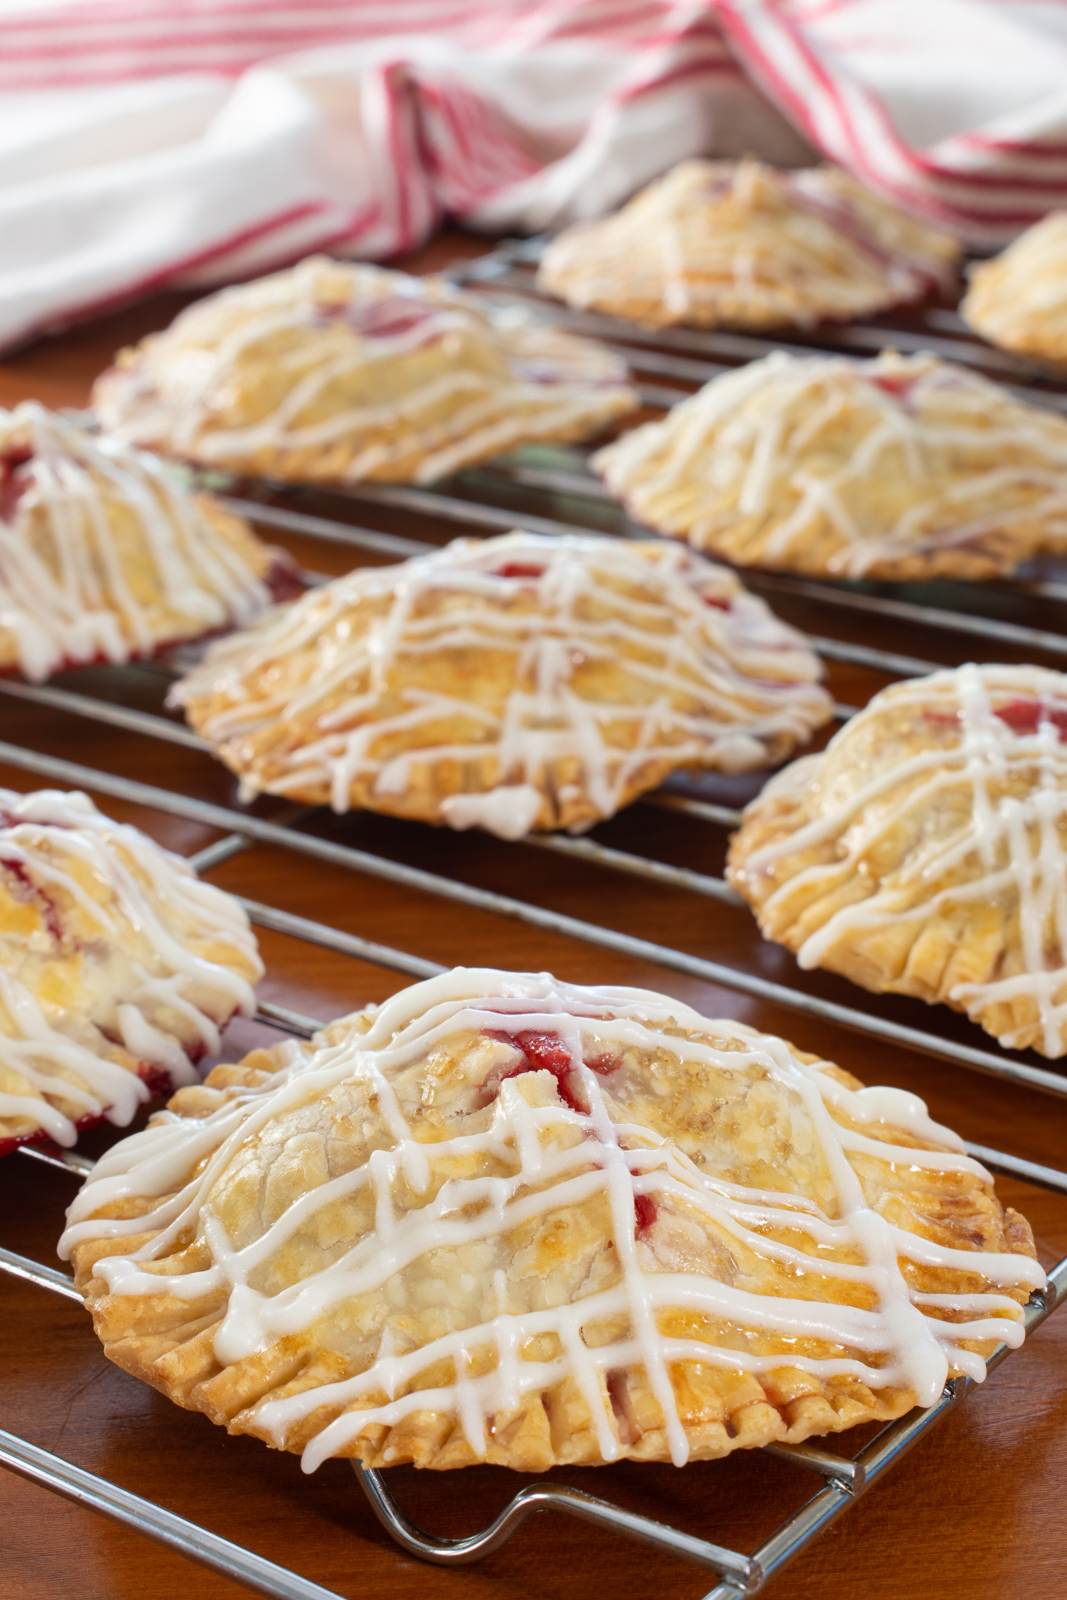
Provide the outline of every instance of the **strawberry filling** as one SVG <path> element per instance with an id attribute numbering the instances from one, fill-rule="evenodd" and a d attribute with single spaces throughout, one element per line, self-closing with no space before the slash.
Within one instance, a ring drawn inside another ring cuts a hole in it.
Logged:
<path id="1" fill-rule="evenodd" d="M 725 598 L 714 595 L 705 594 L 701 596 L 703 603 L 708 606 L 729 613 L 732 609 L 732 602 Z"/>
<path id="2" fill-rule="evenodd" d="M 487 1037 L 504 1042 L 521 1052 L 524 1060 L 494 1076 L 486 1086 L 494 1098 L 500 1082 L 533 1071 L 549 1071 L 555 1079 L 560 1097 L 569 1108 L 582 1114 L 588 1113 L 590 1107 L 580 1098 L 574 1078 L 576 1063 L 571 1053 L 558 1036 L 533 1030 L 523 1030 L 513 1033 L 503 1030 L 488 1030 Z M 602 1054 L 584 1063 L 588 1068 L 599 1076 L 606 1076 L 617 1069 L 620 1064 L 618 1058 L 607 1054 Z"/>
<path id="3" fill-rule="evenodd" d="M 1067 742 L 1067 708 L 1050 706 L 1037 700 L 1020 698 L 993 709 L 994 715 L 1014 732 L 1023 735 L 1036 733 L 1044 725 L 1049 724 L 1055 728 L 1061 742 Z M 959 726 L 959 713 L 928 710 L 924 712 L 924 720 L 944 726 Z"/>
<path id="4" fill-rule="evenodd" d="M 641 1238 L 649 1231 L 655 1221 L 657 1214 L 657 1207 L 654 1199 L 651 1195 L 643 1193 L 635 1193 L 634 1200 L 635 1224 L 635 1231 L 636 1237 Z"/>
<path id="5" fill-rule="evenodd" d="M 917 381 L 916 376 L 911 374 L 877 374 L 867 378 L 870 384 L 895 398 L 903 400 L 909 397 Z"/>
<path id="6" fill-rule="evenodd" d="M 317 315 L 324 320 L 342 320 L 368 339 L 401 337 L 436 320 L 439 309 L 417 299 L 401 295 L 383 297 L 363 304 L 348 302 L 320 302 L 316 307 Z"/>
<path id="7" fill-rule="evenodd" d="M 536 580 L 541 578 L 545 572 L 543 566 L 533 563 L 516 562 L 507 563 L 495 569 L 493 575 L 503 578 L 521 580 Z"/>
<path id="8" fill-rule="evenodd" d="M 28 446 L 16 446 L 0 452 L 0 521 L 12 522 L 21 496 L 29 486 L 30 476 L 21 470 L 33 459 L 33 450 Z"/>
<path id="9" fill-rule="evenodd" d="M 52 939 L 58 943 L 62 942 L 64 935 L 62 924 L 55 901 L 35 882 L 23 861 L 0 857 L 0 869 L 14 877 L 24 891 L 25 898 L 35 900 L 40 906 L 44 922 Z"/>
<path id="10" fill-rule="evenodd" d="M 505 1031 L 491 1030 L 487 1036 L 509 1044 L 521 1052 L 523 1060 L 501 1073 L 496 1080 L 496 1084 L 532 1071 L 549 1071 L 555 1079 L 560 1097 L 569 1108 L 583 1114 L 590 1109 L 579 1098 L 571 1081 L 575 1066 L 573 1058 L 558 1036 L 527 1030 L 512 1034 Z"/>
<path id="11" fill-rule="evenodd" d="M 173 1088 L 172 1078 L 166 1069 L 146 1063 L 140 1063 L 137 1068 L 137 1075 L 147 1084 L 150 1100 L 156 1100 L 169 1094 Z M 52 1141 L 43 1130 L 39 1129 L 31 1133 L 0 1139 L 0 1159 L 23 1146 L 41 1146 L 52 1147 Z M 102 1123 L 106 1117 L 106 1111 L 85 1114 L 76 1120 L 75 1126 L 79 1134 Z M 203 1053 L 202 1049 L 191 1053 L 191 1058 L 196 1059 Z"/>
<path id="12" fill-rule="evenodd" d="M 515 1033 L 487 1029 L 487 1037 L 504 1042 L 521 1052 L 523 1060 L 487 1080 L 488 1099 L 495 1098 L 500 1083 L 532 1071 L 549 1071 L 555 1079 L 560 1098 L 571 1109 L 581 1114 L 588 1114 L 589 1108 L 579 1097 L 574 1079 L 575 1060 L 558 1035 L 526 1029 Z M 634 1193 L 635 1238 L 643 1238 L 657 1219 L 657 1207 L 654 1197 L 644 1193 Z M 589 1058 L 585 1063 L 589 1070 L 602 1077 L 616 1072 L 621 1065 L 620 1058 L 608 1052 Z"/>
<path id="13" fill-rule="evenodd" d="M 1060 740 L 1067 743 L 1067 708 L 1056 708 L 1035 700 L 1017 699 L 995 709 L 995 715 L 1015 732 L 1022 734 L 1036 733 L 1041 725 L 1050 724 L 1056 729 Z"/>

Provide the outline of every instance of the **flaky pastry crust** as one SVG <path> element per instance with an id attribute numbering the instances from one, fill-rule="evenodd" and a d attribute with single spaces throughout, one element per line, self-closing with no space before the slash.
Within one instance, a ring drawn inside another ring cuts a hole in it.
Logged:
<path id="1" fill-rule="evenodd" d="M 250 619 L 268 606 L 274 594 L 300 588 L 287 555 L 261 543 L 248 525 L 208 494 L 194 494 L 176 473 L 137 449 L 94 435 L 78 423 L 29 401 L 0 413 L 0 668 L 39 681 L 66 667 L 99 661 L 124 662 Z"/>
<path id="2" fill-rule="evenodd" d="M 1067 550 L 1067 419 L 1018 399 L 999 385 L 928 355 L 904 357 L 888 352 L 871 361 L 778 353 L 715 379 L 660 420 L 633 430 L 599 452 L 592 462 L 613 494 L 645 524 L 736 563 L 828 577 L 910 581 L 944 577 L 980 580 L 1009 572 L 1040 550 Z"/>
<path id="3" fill-rule="evenodd" d="M 1067 364 L 1067 212 L 1056 212 L 1027 230 L 998 256 L 971 269 L 969 289 L 960 307 L 961 314 L 974 330 L 991 343 L 1021 355 Z"/>
<path id="4" fill-rule="evenodd" d="M 714 1022 L 647 990 L 575 987 L 542 975 L 457 970 L 331 1025 L 313 1040 L 257 1052 L 175 1095 L 167 1113 L 108 1153 L 72 1207 L 63 1243 L 108 1357 L 180 1404 L 276 1447 L 302 1452 L 307 1471 L 338 1455 L 372 1466 L 458 1467 L 484 1461 L 525 1471 L 618 1460 L 685 1461 L 830 1432 L 934 1402 L 952 1373 L 981 1377 L 996 1341 L 1021 1342 L 1020 1305 L 1043 1280 L 1025 1219 L 1000 1205 L 988 1174 L 904 1091 L 862 1088 L 849 1074 L 734 1022 Z"/>
<path id="5" fill-rule="evenodd" d="M 369 266 L 311 258 L 289 270 L 208 296 L 179 315 L 171 327 L 122 352 L 94 386 L 93 400 L 105 425 L 120 436 L 203 465 L 286 480 L 329 482 L 425 482 L 530 442 L 575 440 L 593 435 L 637 406 L 621 359 L 593 344 L 533 321 L 524 312 L 497 309 L 436 279 L 419 279 Z"/>
<path id="6" fill-rule="evenodd" d="M 235 1012 L 253 1009 L 252 985 L 263 972 L 245 913 L 227 894 L 197 879 L 189 865 L 132 828 L 104 817 L 84 794 L 47 791 L 26 795 L 0 789 L 0 1152 L 43 1136 L 72 1145 L 80 1124 L 105 1118 L 125 1126 L 153 1089 L 191 1081 L 193 1061 L 219 1047 L 221 1028 Z"/>
<path id="7" fill-rule="evenodd" d="M 1005 1045 L 1062 1058 L 1067 1044 L 1067 676 L 1035 667 L 969 666 L 890 686 L 845 725 L 822 754 L 797 761 L 780 773 L 747 808 L 729 853 L 729 878 L 754 909 L 763 934 L 795 952 L 803 966 L 822 966 L 874 991 L 906 994 L 961 1010 Z"/>
<path id="8" fill-rule="evenodd" d="M 953 283 L 961 250 L 956 241 L 896 209 L 843 172 L 828 166 L 796 172 L 779 171 L 752 159 L 739 162 L 691 160 L 652 183 L 612 217 L 570 227 L 547 246 L 538 275 L 541 289 L 578 308 L 598 310 L 647 325 L 732 326 L 756 329 L 858 318 L 923 298 Z"/>
<path id="9" fill-rule="evenodd" d="M 393 567 L 357 570 L 212 648 L 172 697 L 251 793 L 265 791 L 345 810 L 365 808 L 459 828 L 475 825 L 512 839 L 536 829 L 589 827 L 685 765 L 737 772 L 779 761 L 831 715 L 816 656 L 729 572 L 671 544 L 515 534 L 484 541 L 463 541 Z"/>

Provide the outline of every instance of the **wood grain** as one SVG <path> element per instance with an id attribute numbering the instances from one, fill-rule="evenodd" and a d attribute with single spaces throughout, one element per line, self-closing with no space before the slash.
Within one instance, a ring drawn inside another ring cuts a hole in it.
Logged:
<path id="1" fill-rule="evenodd" d="M 698 1569 L 561 1517 L 529 1525 L 487 1563 L 452 1574 L 411 1561 L 381 1536 L 345 1465 L 333 1463 L 306 1479 L 295 1461 L 182 1412 L 106 1363 L 79 1306 L 0 1277 L 0 1424 L 354 1598 L 446 1600 L 603 1599 L 655 1593 L 664 1600 L 695 1600 L 711 1583 Z M 775 1600 L 893 1600 L 917 1592 L 939 1600 L 1001 1600 L 1067 1593 L 1067 1547 L 1061 1533 L 1067 1486 L 1067 1312 L 1053 1319 L 925 1439 L 900 1466 L 764 1592 Z M 709 1013 L 739 1016 L 838 1060 L 864 1078 L 914 1088 L 969 1138 L 1061 1165 L 1067 1112 L 1063 1104 L 751 999 L 676 971 L 387 883 L 371 874 L 331 868 L 285 850 L 257 845 L 215 870 L 212 880 L 253 897 L 433 960 L 548 967 L 573 980 L 644 983 L 683 997 Z M 747 913 L 524 847 L 368 818 L 314 819 L 305 825 L 318 833 L 717 960 L 951 1037 L 995 1049 L 965 1022 L 915 1004 L 877 1000 L 820 974 L 799 974 L 788 956 L 758 941 Z M 129 1531 L 9 1475 L 0 1475 L 0 1600 L 162 1600 L 195 1592 L 199 1600 L 232 1600 L 244 1590 Z M 684 1469 L 625 1466 L 562 1476 L 726 1543 L 751 1549 L 816 1487 L 796 1466 L 754 1455 Z M 232 779 L 209 758 L 192 751 L 0 696 L 0 739 L 230 806 L 237 804 Z M 0 404 L 33 394 L 52 404 L 84 404 L 91 379 L 119 345 L 170 319 L 181 300 L 167 295 L 29 349 L 0 365 Z M 404 980 L 397 972 L 276 933 L 263 933 L 267 997 L 323 1018 L 388 995 Z M 22 1157 L 0 1163 L 0 1243 L 51 1263 L 71 1180 Z M 445 1476 L 396 1471 L 393 1484 L 406 1505 L 435 1530 L 453 1533 L 480 1525 L 515 1487 L 515 1478 L 489 1469 Z M 605 841 L 715 873 L 722 868 L 723 832 L 643 803 L 598 832 Z M 1067 1199 L 1009 1181 L 1004 1196 L 1029 1214 L 1045 1261 L 1067 1252 Z M 883 622 L 863 625 L 867 641 L 945 661 L 976 653 L 975 642 Z M 99 804 L 187 854 L 218 836 L 211 830 L 97 794 Z M 81 681 L 98 697 L 159 712 L 161 676 L 134 669 L 90 674 Z M 834 666 L 830 684 L 840 700 L 860 704 L 885 678 L 867 669 Z M 300 560 L 332 572 L 347 570 L 354 553 L 305 538 L 286 540 Z M 841 616 L 795 599 L 779 608 L 813 631 L 841 629 Z M 373 525 L 440 539 L 432 522 L 375 509 Z M 245 1023 L 230 1030 L 227 1053 L 240 1054 L 263 1030 Z M 432 261 L 481 248 L 457 237 L 435 247 Z M 33 788 L 27 773 L 0 764 L 0 783 Z M 753 787 L 718 784 L 715 797 L 738 803 Z M 263 800 L 256 814 L 280 818 L 287 808 Z"/>

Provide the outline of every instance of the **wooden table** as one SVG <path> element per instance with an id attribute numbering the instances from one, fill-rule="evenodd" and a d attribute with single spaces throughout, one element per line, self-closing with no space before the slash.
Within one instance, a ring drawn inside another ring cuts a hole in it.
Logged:
<path id="1" fill-rule="evenodd" d="M 560 1516 L 537 1520 L 483 1565 L 450 1573 L 413 1562 L 383 1538 L 344 1463 L 303 1478 L 297 1462 L 184 1413 L 105 1362 L 80 1306 L 3 1278 L 0 1283 L 0 1424 L 351 1597 L 520 1597 L 695 1600 L 712 1582 L 698 1568 Z M 898 1600 L 909 1594 L 987 1600 L 1067 1595 L 1067 1311 L 1047 1324 L 765 1592 L 776 1600 Z M 219 884 L 434 960 L 552 969 L 576 981 L 636 982 L 674 993 L 711 1014 L 740 1016 L 836 1059 L 866 1079 L 913 1087 L 969 1138 L 1062 1166 L 1066 1112 L 1062 1102 L 882 1044 L 665 968 L 503 918 L 258 844 L 209 874 Z M 488 840 L 357 816 L 322 829 L 367 849 L 533 900 L 978 1045 L 990 1042 L 946 1013 L 872 999 L 820 975 L 799 975 L 789 957 L 758 941 L 747 914 L 675 890 Z M 0 1475 L 0 1597 L 4 1600 L 160 1600 L 189 1593 L 212 1600 L 248 1592 L 128 1530 L 11 1475 Z M 753 1548 L 812 1487 L 796 1465 L 750 1454 L 686 1469 L 623 1467 L 565 1477 L 739 1548 Z M 232 780 L 207 756 L 3 697 L 3 739 L 231 806 L 237 803 Z M 53 405 L 84 404 L 90 381 L 119 345 L 167 321 L 181 301 L 163 296 L 20 353 L 0 365 L 0 404 L 33 395 Z M 266 997 L 319 1017 L 334 1016 L 392 992 L 402 980 L 392 970 L 265 931 Z M 50 1263 L 71 1184 L 67 1176 L 18 1157 L 0 1163 L 0 1244 Z M 479 1527 L 515 1486 L 507 1475 L 490 1469 L 421 1477 L 403 1468 L 390 1478 L 405 1505 L 439 1532 Z M 599 832 L 609 843 L 720 872 L 724 833 L 642 804 Z M 1007 1180 L 1002 1193 L 1028 1213 L 1046 1262 L 1067 1251 L 1067 1198 Z M 214 831 L 97 794 L 98 803 L 181 852 L 193 852 L 217 836 Z M 100 694 L 159 710 L 159 681 L 140 669 L 94 676 Z M 834 667 L 830 683 L 837 698 L 859 704 L 886 679 L 860 667 Z M 352 565 L 353 552 L 304 538 L 284 539 L 304 563 L 337 573 Z M 867 633 L 906 651 L 919 648 L 914 634 L 876 621 Z M 928 640 L 941 659 L 966 659 L 975 642 Z M 263 1031 L 248 1023 L 231 1029 L 228 1050 L 238 1053 Z M 479 246 L 451 238 L 432 251 L 433 261 Z M 424 521 L 381 514 L 378 525 L 429 531 Z M 0 783 L 32 789 L 28 774 L 3 766 Z M 792 603 L 788 614 L 818 629 L 822 618 Z M 255 814 L 275 818 L 284 808 L 263 800 Z"/>

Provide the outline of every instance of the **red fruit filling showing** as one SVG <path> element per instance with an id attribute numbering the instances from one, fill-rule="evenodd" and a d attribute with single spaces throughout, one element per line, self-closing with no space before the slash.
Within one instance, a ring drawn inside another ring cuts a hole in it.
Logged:
<path id="1" fill-rule="evenodd" d="M 173 1088 L 171 1076 L 166 1069 L 142 1062 L 137 1068 L 137 1074 L 148 1087 L 150 1100 L 155 1100 L 169 1094 Z M 0 1159 L 25 1146 L 44 1146 L 54 1148 L 53 1142 L 42 1128 L 30 1133 L 6 1138 L 0 1138 Z M 78 1134 L 98 1125 L 106 1119 L 106 1110 L 87 1114 L 75 1120 L 75 1126 Z M 192 1059 L 198 1059 L 203 1053 L 202 1049 L 192 1053 Z"/>
<path id="2" fill-rule="evenodd" d="M 725 598 L 713 595 L 705 594 L 701 597 L 705 605 L 729 613 L 732 609 L 732 602 Z"/>
<path id="3" fill-rule="evenodd" d="M 438 319 L 439 308 L 407 296 L 393 294 L 362 304 L 355 304 L 349 301 L 335 302 L 320 302 L 316 307 L 317 315 L 324 320 L 342 320 L 368 339 L 399 337 Z"/>
<path id="4" fill-rule="evenodd" d="M 1051 724 L 1057 731 L 1060 740 L 1067 743 L 1067 708 L 1050 706 L 1037 700 L 1019 698 L 994 709 L 994 715 L 1015 732 L 1021 734 L 1034 734 L 1045 724 Z M 926 721 L 941 725 L 954 727 L 959 725 L 959 713 L 928 710 L 923 714 Z"/>
<path id="5" fill-rule="evenodd" d="M 912 391 L 917 381 L 917 376 L 910 374 L 883 374 L 870 376 L 868 380 L 871 385 L 898 399 L 906 399 Z"/>
<path id="6" fill-rule="evenodd" d="M 272 549 L 272 560 L 264 580 L 273 603 L 282 603 L 297 598 L 306 591 L 307 585 L 296 563 L 289 553 L 281 549 Z"/>
<path id="7" fill-rule="evenodd" d="M 1067 708 L 1056 708 L 1035 700 L 1017 699 L 995 709 L 995 715 L 1014 731 L 1023 734 L 1036 733 L 1041 725 L 1050 724 L 1056 729 L 1060 740 L 1067 743 Z"/>
<path id="8" fill-rule="evenodd" d="M 54 900 L 33 879 L 24 862 L 0 857 L 0 869 L 14 877 L 25 892 L 25 897 L 36 901 L 40 906 L 45 924 L 52 939 L 58 942 L 62 942 L 64 935 L 62 923 Z"/>
<path id="9" fill-rule="evenodd" d="M 487 1036 L 505 1042 L 521 1052 L 524 1059 L 513 1067 L 504 1071 L 495 1079 L 494 1087 L 504 1080 L 532 1071 L 549 1071 L 555 1079 L 560 1097 L 569 1108 L 583 1114 L 590 1108 L 578 1098 L 571 1080 L 575 1065 L 573 1058 L 558 1036 L 527 1030 L 512 1034 L 505 1031 L 491 1030 Z"/>
<path id="10" fill-rule="evenodd" d="M 657 1213 L 657 1207 L 654 1199 L 651 1195 L 644 1193 L 635 1193 L 634 1200 L 635 1224 L 635 1233 L 637 1238 L 641 1238 L 649 1231 L 656 1219 Z"/>
<path id="11" fill-rule="evenodd" d="M 16 446 L 0 452 L 0 521 L 12 522 L 20 498 L 29 485 L 29 475 L 20 470 L 33 460 L 33 450 L 28 446 Z"/>
<path id="12" fill-rule="evenodd" d="M 503 578 L 522 580 L 533 580 L 540 579 L 544 573 L 544 567 L 535 563 L 509 562 L 493 570 L 494 575 Z"/>
<path id="13" fill-rule="evenodd" d="M 528 1030 L 511 1033 L 505 1030 L 489 1030 L 486 1036 L 509 1044 L 522 1053 L 524 1060 L 492 1077 L 485 1086 L 490 1098 L 494 1098 L 502 1081 L 533 1071 L 549 1071 L 555 1079 L 560 1097 L 569 1108 L 583 1114 L 588 1113 L 589 1107 L 579 1096 L 574 1076 L 576 1064 L 570 1052 L 557 1035 Z M 602 1054 L 585 1063 L 596 1075 L 605 1076 L 616 1070 L 620 1064 L 618 1057 Z"/>

